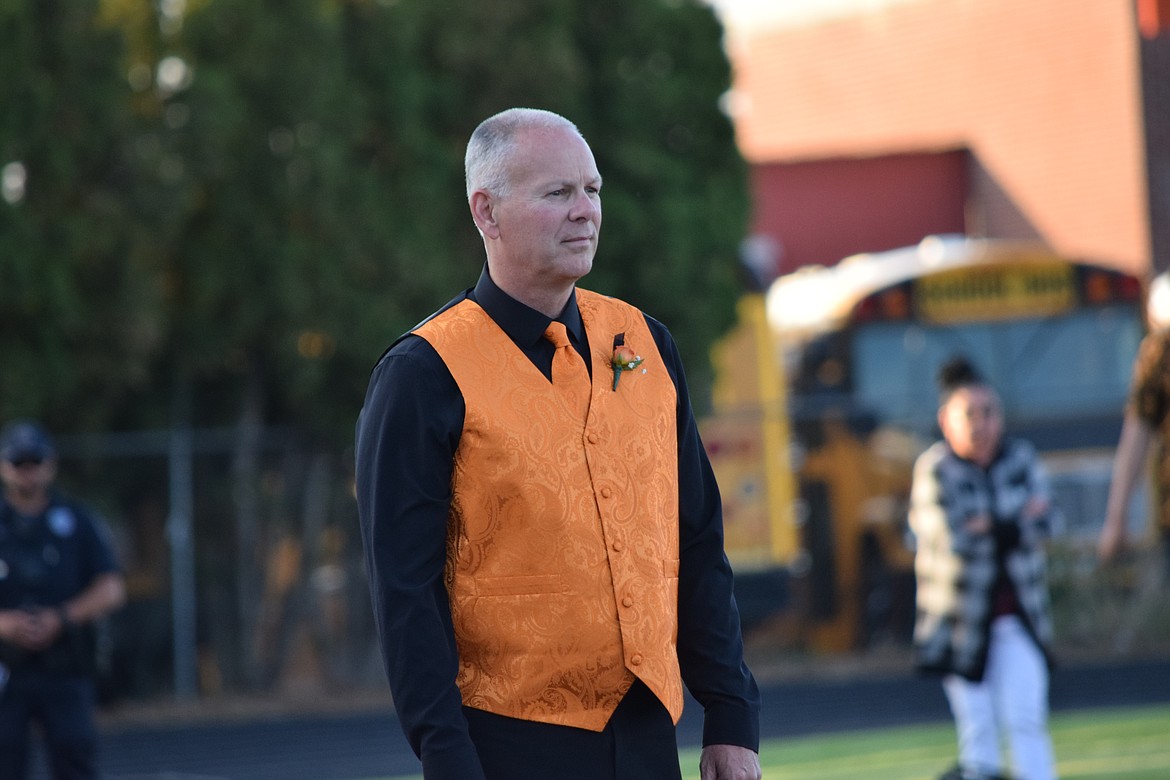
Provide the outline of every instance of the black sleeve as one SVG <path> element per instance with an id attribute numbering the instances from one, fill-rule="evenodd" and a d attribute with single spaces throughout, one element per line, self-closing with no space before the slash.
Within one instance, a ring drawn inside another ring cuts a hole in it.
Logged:
<path id="1" fill-rule="evenodd" d="M 733 744 L 759 751 L 759 689 L 743 658 L 743 646 L 738 608 L 734 599 L 732 570 L 724 552 L 721 500 L 715 478 L 703 446 L 693 414 L 682 363 L 675 344 L 666 327 L 647 316 L 648 323 L 677 389 L 677 423 L 679 476 L 680 555 L 678 653 L 684 684 L 704 709 L 703 745 Z"/>
<path id="2" fill-rule="evenodd" d="M 419 757 L 427 780 L 474 780 L 484 775 L 469 735 L 456 682 L 458 659 L 447 593 L 443 580 L 452 461 L 463 424 L 464 402 L 455 382 L 434 349 L 420 337 L 409 336 L 387 353 L 374 370 L 357 427 L 356 448 L 357 499 L 375 617 L 394 705 L 408 741 Z"/>

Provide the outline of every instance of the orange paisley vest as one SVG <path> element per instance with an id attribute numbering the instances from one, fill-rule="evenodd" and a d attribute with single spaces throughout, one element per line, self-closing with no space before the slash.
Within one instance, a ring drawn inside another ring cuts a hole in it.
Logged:
<path id="1" fill-rule="evenodd" d="M 461 439 L 454 460 L 445 575 L 460 660 L 457 682 L 465 705 L 506 716 L 601 731 L 636 675 L 657 695 L 677 724 L 684 701 L 676 651 L 679 550 L 676 414 L 676 391 L 641 312 L 626 303 L 578 289 L 578 303 L 590 345 L 593 382 L 587 419 L 575 419 L 551 384 L 476 302 L 465 299 L 415 330 L 437 350 L 460 388 L 466 409 Z M 614 336 L 619 333 L 644 362 L 638 369 L 624 372 L 615 391 L 611 361 Z"/>

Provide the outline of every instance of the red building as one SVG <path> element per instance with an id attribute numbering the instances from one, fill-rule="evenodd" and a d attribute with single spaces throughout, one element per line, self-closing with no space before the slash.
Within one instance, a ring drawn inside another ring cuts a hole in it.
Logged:
<path id="1" fill-rule="evenodd" d="M 817 21 L 732 30 L 728 44 L 736 75 L 732 104 L 740 148 L 752 166 L 755 209 L 753 231 L 773 238 L 782 248 L 781 271 L 809 264 L 830 264 L 851 253 L 907 246 L 932 233 L 965 233 L 976 236 L 1039 239 L 1061 253 L 1142 273 L 1170 267 L 1170 39 L 1163 0 L 904 0 Z"/>

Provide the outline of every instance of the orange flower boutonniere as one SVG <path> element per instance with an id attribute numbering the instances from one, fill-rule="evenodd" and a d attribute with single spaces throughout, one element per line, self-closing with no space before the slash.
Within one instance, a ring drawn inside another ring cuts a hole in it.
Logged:
<path id="1" fill-rule="evenodd" d="M 632 348 L 624 344 L 624 334 L 615 335 L 612 359 L 611 361 L 614 373 L 612 388 L 616 392 L 622 372 L 634 370 L 643 363 L 643 358 L 637 355 Z M 642 369 L 642 373 L 646 373 L 646 369 Z"/>

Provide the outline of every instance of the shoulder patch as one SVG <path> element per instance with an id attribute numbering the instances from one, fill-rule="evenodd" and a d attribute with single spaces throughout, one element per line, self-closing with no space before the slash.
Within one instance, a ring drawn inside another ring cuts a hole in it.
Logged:
<path id="1" fill-rule="evenodd" d="M 47 520 L 50 530 L 58 537 L 66 538 L 72 535 L 76 528 L 77 522 L 73 512 L 68 507 L 53 507 L 48 511 Z"/>

